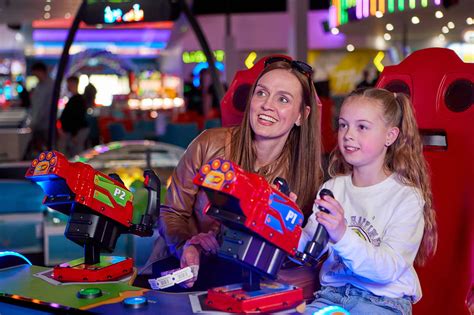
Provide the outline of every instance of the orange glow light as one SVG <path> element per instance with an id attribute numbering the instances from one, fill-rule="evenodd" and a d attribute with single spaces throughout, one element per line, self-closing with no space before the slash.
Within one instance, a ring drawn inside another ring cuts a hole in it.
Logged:
<path id="1" fill-rule="evenodd" d="M 212 168 L 214 169 L 218 169 L 220 167 L 221 163 L 219 160 L 215 160 L 212 164 Z"/>
<path id="2" fill-rule="evenodd" d="M 231 180 L 234 178 L 234 172 L 230 171 L 226 173 L 225 176 L 226 180 L 230 181 Z"/>
<path id="3" fill-rule="evenodd" d="M 230 163 L 229 162 L 225 162 L 222 166 L 221 168 L 223 172 L 224 172 L 228 171 L 230 167 Z"/>

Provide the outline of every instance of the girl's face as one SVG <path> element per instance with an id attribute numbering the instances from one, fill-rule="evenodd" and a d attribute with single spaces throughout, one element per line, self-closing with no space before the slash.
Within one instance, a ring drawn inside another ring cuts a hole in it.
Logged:
<path id="1" fill-rule="evenodd" d="M 397 127 L 393 127 L 387 126 L 383 118 L 382 106 L 377 101 L 364 97 L 356 96 L 352 97 L 343 104 L 338 121 L 338 146 L 346 162 L 353 166 L 354 170 L 360 170 L 372 172 L 371 174 L 378 174 L 378 172 L 383 171 L 385 155 L 388 145 L 390 145 L 396 140 L 399 131 Z"/>
<path id="2" fill-rule="evenodd" d="M 301 118 L 300 107 L 302 103 L 302 87 L 299 81 L 294 75 L 287 71 L 282 69 L 277 69 L 267 73 L 260 78 L 251 99 L 249 116 L 251 127 L 255 135 L 255 140 L 276 139 L 285 142 L 291 130 L 295 124 L 301 125 Z M 309 115 L 310 107 L 306 105 L 306 110 Z"/>

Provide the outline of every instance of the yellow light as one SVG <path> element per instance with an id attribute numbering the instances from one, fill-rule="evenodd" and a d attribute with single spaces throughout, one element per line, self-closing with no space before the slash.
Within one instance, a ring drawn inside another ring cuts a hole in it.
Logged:
<path id="1" fill-rule="evenodd" d="M 382 60 L 383 60 L 385 55 L 383 51 L 379 51 L 373 60 L 373 63 L 375 67 L 376 67 L 379 72 L 382 72 L 384 68 L 383 63 L 382 65 Z"/>
<path id="2" fill-rule="evenodd" d="M 379 0 L 379 5 L 378 3 L 379 11 L 380 12 L 382 13 L 382 17 L 385 12 L 385 0 Z"/>
<path id="3" fill-rule="evenodd" d="M 374 16 L 375 15 L 377 10 L 376 9 L 376 1 L 370 1 L 370 15 Z"/>
<path id="4" fill-rule="evenodd" d="M 255 51 L 251 51 L 245 60 L 244 65 L 249 69 L 253 67 L 254 65 L 254 61 L 256 60 L 257 56 L 256 52 Z"/>

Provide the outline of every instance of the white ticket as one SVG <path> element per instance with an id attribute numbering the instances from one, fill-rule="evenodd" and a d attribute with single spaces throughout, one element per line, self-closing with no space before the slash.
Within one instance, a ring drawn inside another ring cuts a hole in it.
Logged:
<path id="1" fill-rule="evenodd" d="M 148 281 L 152 289 L 158 290 L 160 289 L 164 289 L 191 279 L 196 276 L 197 277 L 199 266 L 193 265 L 194 266 L 189 266 L 182 269 L 179 269 L 161 277 L 154 279 L 149 279 Z"/>

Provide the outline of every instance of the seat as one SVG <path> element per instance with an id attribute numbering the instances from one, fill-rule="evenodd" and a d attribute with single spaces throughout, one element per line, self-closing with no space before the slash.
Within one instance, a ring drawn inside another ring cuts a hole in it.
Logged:
<path id="1" fill-rule="evenodd" d="M 192 140 L 198 135 L 199 131 L 197 123 L 191 122 L 193 123 L 168 123 L 165 134 L 158 139 L 163 142 L 176 145 L 185 148 L 189 145 Z"/>
<path id="2" fill-rule="evenodd" d="M 216 128 L 221 127 L 221 120 L 216 118 L 214 119 L 209 119 L 205 120 L 204 125 L 204 129 Z"/>
<path id="3" fill-rule="evenodd" d="M 418 126 L 423 137 L 425 157 L 429 165 L 432 176 L 431 186 L 439 234 L 437 254 L 422 267 L 416 267 L 423 291 L 423 297 L 413 308 L 414 314 L 463 314 L 468 312 L 465 303 L 466 297 L 472 289 L 472 276 L 474 272 L 474 196 L 472 192 L 474 173 L 472 162 L 474 155 L 474 137 L 470 136 L 474 133 L 473 123 L 474 117 L 474 63 L 464 63 L 451 49 L 437 48 L 417 50 L 398 65 L 385 67 L 376 86 L 395 92 L 403 92 L 410 96 L 414 107 Z M 440 283 L 444 287 L 450 290 L 440 290 Z"/>
<path id="4" fill-rule="evenodd" d="M 154 140 L 157 138 L 155 130 L 155 121 L 151 120 L 139 120 L 135 122 L 133 126 L 133 130 L 135 134 L 140 135 L 140 138 L 150 140 Z"/>
<path id="5" fill-rule="evenodd" d="M 109 123 L 108 127 L 110 134 L 111 141 L 133 140 L 139 140 L 144 138 L 141 138 L 140 134 L 133 132 L 126 132 L 125 128 L 122 123 L 118 123 L 117 122 L 113 123 Z"/>

